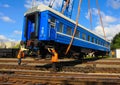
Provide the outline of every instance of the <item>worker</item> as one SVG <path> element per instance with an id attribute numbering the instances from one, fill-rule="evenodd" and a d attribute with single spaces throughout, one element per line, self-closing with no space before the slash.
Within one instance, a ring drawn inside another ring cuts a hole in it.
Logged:
<path id="1" fill-rule="evenodd" d="M 26 57 L 25 56 L 24 51 L 26 51 L 28 50 L 24 48 L 24 45 L 20 45 L 20 49 L 17 56 L 18 60 L 18 65 L 21 65 L 21 62 L 22 58 Z"/>
<path id="2" fill-rule="evenodd" d="M 115 57 L 115 51 L 110 52 L 112 53 L 112 57 Z"/>
<path id="3" fill-rule="evenodd" d="M 21 59 L 24 58 L 24 52 L 21 50 L 20 49 L 17 56 L 18 60 L 18 65 L 21 65 Z"/>
<path id="4" fill-rule="evenodd" d="M 58 54 L 55 50 L 54 48 L 48 48 L 48 50 L 52 56 L 51 63 L 52 61 L 52 71 L 55 72 L 57 71 L 56 66 L 56 65 L 58 61 Z"/>

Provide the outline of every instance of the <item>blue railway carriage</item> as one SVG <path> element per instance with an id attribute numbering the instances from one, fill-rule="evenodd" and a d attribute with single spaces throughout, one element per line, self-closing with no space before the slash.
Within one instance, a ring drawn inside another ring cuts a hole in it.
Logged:
<path id="1" fill-rule="evenodd" d="M 39 5 L 28 10 L 24 15 L 24 25 L 22 33 L 21 47 L 22 46 L 27 49 L 28 49 L 28 54 L 40 56 L 46 57 L 44 56 L 50 56 L 48 50 L 46 49 L 51 48 L 55 48 L 59 55 L 59 57 L 62 56 L 64 56 L 66 50 L 70 42 L 74 29 L 75 25 L 75 21 L 74 21 L 60 13 L 61 12 L 56 11 L 53 9 L 43 5 Z M 95 56 L 104 55 L 110 52 L 110 43 L 104 39 L 97 35 L 91 31 L 80 25 L 78 25 L 76 33 L 70 50 L 68 54 L 70 56 L 76 57 L 76 56 L 80 58 L 82 56 L 93 52 Z"/>

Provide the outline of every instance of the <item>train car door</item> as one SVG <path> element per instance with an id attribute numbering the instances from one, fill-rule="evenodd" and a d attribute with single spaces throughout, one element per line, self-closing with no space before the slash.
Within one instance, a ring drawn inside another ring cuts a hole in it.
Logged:
<path id="1" fill-rule="evenodd" d="M 38 38 L 38 33 L 39 23 L 38 25 L 39 19 L 39 13 L 33 13 L 26 16 L 26 21 L 25 34 L 26 40 L 31 40 L 32 39 L 33 40 Z"/>
<path id="2" fill-rule="evenodd" d="M 55 40 L 56 38 L 56 22 L 55 18 L 51 17 L 50 26 L 50 40 Z"/>

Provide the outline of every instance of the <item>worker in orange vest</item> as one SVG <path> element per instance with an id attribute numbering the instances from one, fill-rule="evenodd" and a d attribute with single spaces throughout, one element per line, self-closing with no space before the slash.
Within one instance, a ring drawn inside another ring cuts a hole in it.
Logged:
<path id="1" fill-rule="evenodd" d="M 115 57 L 115 51 L 112 51 L 112 57 Z"/>
<path id="2" fill-rule="evenodd" d="M 56 66 L 56 65 L 58 61 L 58 54 L 55 50 L 54 48 L 48 48 L 48 50 L 52 55 L 52 60 L 51 58 L 52 66 L 52 71 L 56 72 L 57 71 Z"/>
<path id="3" fill-rule="evenodd" d="M 20 49 L 17 56 L 18 60 L 18 65 L 21 65 L 21 59 L 25 57 L 25 51 L 27 51 L 29 50 L 25 48 L 24 42 L 21 41 L 20 44 Z M 30 43 L 30 42 L 29 41 L 29 43 Z"/>
<path id="4" fill-rule="evenodd" d="M 20 49 L 17 56 L 18 60 L 18 65 L 21 65 L 21 59 L 25 57 L 24 51 L 28 50 L 26 49 L 25 49 L 23 45 L 20 45 Z"/>
<path id="5" fill-rule="evenodd" d="M 21 50 L 20 49 L 17 56 L 18 60 L 18 65 L 21 65 L 21 59 L 25 57 L 23 56 L 25 56 L 23 51 Z"/>

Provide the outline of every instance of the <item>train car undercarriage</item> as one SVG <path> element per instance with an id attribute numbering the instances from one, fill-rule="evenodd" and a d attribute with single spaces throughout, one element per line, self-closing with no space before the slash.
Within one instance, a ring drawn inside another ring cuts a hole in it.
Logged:
<path id="1" fill-rule="evenodd" d="M 75 46 L 72 45 L 70 50 L 67 55 L 65 55 L 65 51 L 66 51 L 68 45 L 59 43 L 52 41 L 40 41 L 36 40 L 32 41 L 34 40 L 30 40 L 28 41 L 26 42 L 28 43 L 21 42 L 21 47 L 23 47 L 26 49 L 24 50 L 23 51 L 25 55 L 26 56 L 33 57 L 34 55 L 34 58 L 38 58 L 49 59 L 51 58 L 51 54 L 49 53 L 48 48 L 51 48 L 49 49 L 53 48 L 55 49 L 59 56 L 59 58 L 70 58 L 81 59 L 89 55 L 90 56 L 96 57 L 101 56 L 106 56 L 104 55 L 109 54 L 103 51 L 100 51 L 92 49 L 86 48 Z"/>

